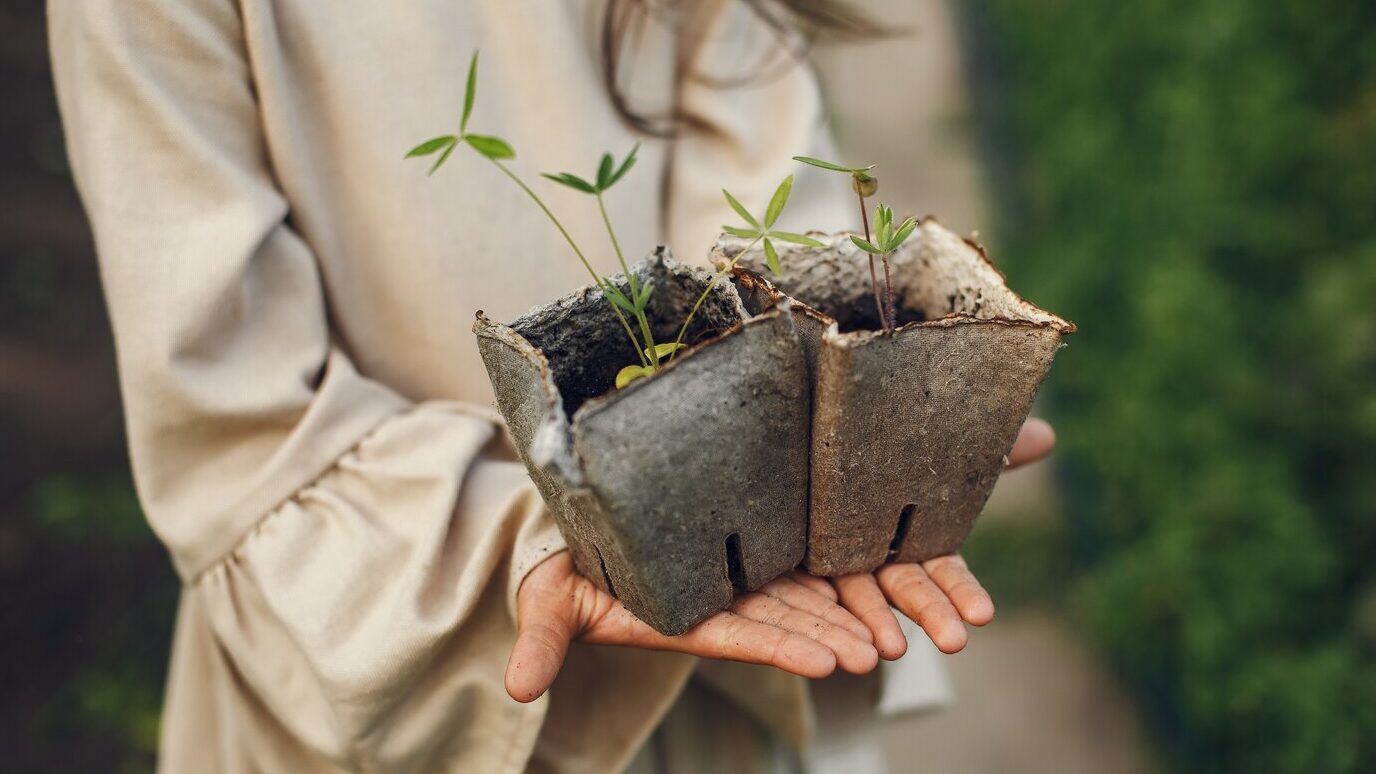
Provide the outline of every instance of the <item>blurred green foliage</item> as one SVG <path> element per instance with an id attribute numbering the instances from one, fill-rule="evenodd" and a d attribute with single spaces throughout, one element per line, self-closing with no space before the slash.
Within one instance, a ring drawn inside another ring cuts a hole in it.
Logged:
<path id="1" fill-rule="evenodd" d="M 1376 772 L 1376 121 L 1376 3 L 1326 0 L 1302 3 L 1058 0 L 991 0 L 965 9 L 981 48 L 975 64 L 983 115 L 999 158 L 992 186 L 1003 194 L 1001 243 L 1015 287 L 1081 325 L 1048 381 L 1049 409 L 1060 429 L 1070 551 L 1079 561 L 1075 608 L 1139 697 L 1160 742 L 1181 771 Z"/>
<path id="2" fill-rule="evenodd" d="M 144 521 L 128 475 L 77 474 L 46 477 L 33 487 L 24 504 L 25 561 L 5 575 L 16 591 L 6 604 L 4 627 L 10 633 L 4 669 L 14 671 L 13 687 L 0 704 L 6 732 L 1 737 L 18 745 L 0 744 L 6 760 L 19 771 L 93 771 L 144 772 L 153 770 L 165 670 L 178 585 L 164 553 Z"/>

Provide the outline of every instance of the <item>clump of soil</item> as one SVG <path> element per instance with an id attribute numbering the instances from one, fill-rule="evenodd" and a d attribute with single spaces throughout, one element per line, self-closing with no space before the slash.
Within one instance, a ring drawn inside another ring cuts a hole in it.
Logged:
<path id="1" fill-rule="evenodd" d="M 625 366 L 641 362 L 602 290 L 589 287 L 576 296 L 534 310 L 511 324 L 512 328 L 545 355 L 570 417 L 589 399 L 614 390 L 615 375 Z M 639 284 L 651 280 L 655 287 L 646 311 L 657 343 L 671 343 L 707 283 L 707 273 L 680 265 L 669 267 L 664 261 L 670 254 L 662 247 L 652 259 L 634 267 Z M 701 306 L 683 341 L 690 346 L 718 337 L 741 320 L 740 310 L 728 287 L 720 282 Z M 629 294 L 629 284 L 620 273 L 607 279 Z"/>

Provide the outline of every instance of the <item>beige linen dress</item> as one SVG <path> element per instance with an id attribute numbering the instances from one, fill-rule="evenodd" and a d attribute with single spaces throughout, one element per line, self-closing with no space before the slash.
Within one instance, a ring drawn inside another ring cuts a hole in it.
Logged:
<path id="1" fill-rule="evenodd" d="M 95 231 L 115 337 L 134 471 L 145 510 L 184 582 L 166 699 L 160 765 L 167 772 L 415 772 L 616 771 L 628 762 L 676 701 L 697 662 L 680 655 L 577 646 L 548 696 L 518 705 L 502 689 L 518 584 L 531 567 L 562 548 L 563 542 L 503 434 L 469 327 L 478 308 L 503 321 L 588 281 L 579 265 L 521 192 L 465 148 L 436 176 L 401 156 L 418 141 L 456 128 L 469 55 L 482 48 L 481 78 L 472 130 L 503 135 L 518 149 L 514 169 L 534 183 L 540 170 L 590 173 L 602 151 L 626 152 L 637 138 L 618 120 L 600 79 L 597 25 L 602 3 L 572 0 L 51 0 L 54 70 L 76 178 Z M 727 211 L 718 192 L 723 185 L 757 208 L 801 153 L 828 154 L 815 78 L 796 63 L 763 82 L 727 91 L 689 82 L 681 100 L 709 124 L 673 143 L 647 139 L 638 168 L 608 196 L 624 244 L 639 255 L 664 240 L 686 260 L 701 262 Z M 689 47 L 652 23 L 633 62 L 632 93 L 663 97 L 679 56 L 725 75 L 747 65 L 768 39 L 752 16 L 733 6 L 717 12 L 705 43 Z M 798 679 L 764 668 L 716 665 L 707 678 L 753 720 L 800 744 L 810 729 L 806 693 Z M 551 184 L 539 189 L 606 273 L 615 266 L 590 199 Z M 802 173 L 790 214 L 792 227 L 841 227 L 846 216 L 844 190 Z"/>

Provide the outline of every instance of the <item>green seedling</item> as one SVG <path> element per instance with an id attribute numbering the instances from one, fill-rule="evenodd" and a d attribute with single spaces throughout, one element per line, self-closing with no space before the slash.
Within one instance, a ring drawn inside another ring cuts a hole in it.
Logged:
<path id="1" fill-rule="evenodd" d="M 895 322 L 895 310 L 889 270 L 889 258 L 911 235 L 917 226 L 916 219 L 909 217 L 895 228 L 893 210 L 880 203 L 875 210 L 875 233 L 872 239 L 863 239 L 858 236 L 851 236 L 851 242 L 871 256 L 880 256 L 884 264 L 886 285 L 885 310 L 887 317 L 887 330 L 892 333 Z"/>
<path id="2" fill-rule="evenodd" d="M 847 174 L 851 177 L 852 187 L 858 196 L 860 214 L 864 230 L 865 242 L 874 242 L 867 210 L 866 198 L 876 195 L 878 188 L 878 179 L 870 173 L 876 165 L 870 165 L 863 167 L 848 167 L 832 162 L 805 156 L 793 156 L 794 160 L 823 169 Z M 893 298 L 890 268 L 887 259 L 887 253 L 882 259 L 885 271 L 885 286 L 882 294 L 879 287 L 874 253 L 869 253 L 869 267 L 876 308 L 882 328 L 887 332 L 892 332 L 896 328 L 893 316 Z"/>
<path id="3" fill-rule="evenodd" d="M 610 154 L 604 154 L 592 181 L 568 172 L 543 174 L 544 178 L 595 197 L 614 252 L 628 282 L 629 294 L 597 273 L 578 244 L 546 204 L 505 162 L 517 157 L 511 145 L 499 137 L 468 132 L 468 125 L 474 109 L 479 55 L 475 51 L 468 70 L 462 113 L 457 133 L 438 136 L 421 143 L 406 153 L 406 159 L 439 155 L 428 172 L 434 175 L 460 145 L 466 145 L 495 166 L 533 201 L 556 228 L 607 299 L 640 360 L 619 370 L 614 382 L 618 389 L 654 373 L 688 345 L 683 342 L 692 321 L 713 288 L 730 273 L 740 259 L 761 242 L 768 264 L 777 276 L 781 271 L 775 240 L 812 247 L 823 247 L 823 243 L 803 235 L 773 229 L 786 205 L 793 186 L 793 176 L 786 177 L 775 191 L 762 218 L 756 218 L 729 192 L 722 190 L 729 205 L 745 220 L 745 227 L 724 226 L 727 232 L 753 241 L 714 276 L 694 304 L 672 343 L 656 343 L 646 312 L 653 290 L 653 282 L 641 285 L 629 269 L 605 204 L 604 193 L 622 179 L 637 162 L 638 143 L 619 165 Z M 641 337 L 633 329 L 628 314 L 635 320 Z"/>
<path id="4" fill-rule="evenodd" d="M 629 299 L 608 281 L 597 273 L 569 232 L 539 196 L 514 172 L 503 161 L 516 158 L 511 145 L 499 137 L 469 133 L 467 129 L 474 107 L 479 54 L 475 50 L 468 70 L 462 114 L 457 134 L 442 135 L 423 142 L 407 152 L 406 159 L 440 154 L 430 170 L 431 175 L 446 163 L 458 145 L 466 145 L 493 164 L 525 193 L 534 202 L 557 229 L 597 285 L 605 290 L 614 312 L 640 359 L 640 367 L 655 370 L 657 361 L 651 358 L 660 351 L 648 340 L 644 345 L 638 340 L 623 311 L 622 301 L 626 302 L 626 308 L 639 309 L 642 314 L 649 297 L 649 288 L 633 290 L 634 300 Z M 592 193 L 600 194 L 624 176 L 634 164 L 636 151 L 632 151 L 616 171 L 599 172 L 599 186 L 595 187 L 569 175 Z M 608 154 L 603 160 L 602 170 L 611 166 L 611 158 Z"/>
<path id="5" fill-rule="evenodd" d="M 776 189 L 762 218 L 756 218 L 728 191 L 723 188 L 722 193 L 730 206 L 746 223 L 746 227 L 722 226 L 726 232 L 738 237 L 752 240 L 747 247 L 714 275 L 707 287 L 695 303 L 679 331 L 674 344 L 675 351 L 683 346 L 683 340 L 694 317 L 712 289 L 733 270 L 738 262 L 758 244 L 762 244 L 769 267 L 777 276 L 781 274 L 781 266 L 773 240 L 817 248 L 825 246 L 818 240 L 799 234 L 772 229 L 782 213 L 791 194 L 794 178 L 790 175 L 783 180 Z"/>
<path id="6" fill-rule="evenodd" d="M 647 282 L 642 288 L 628 266 L 605 204 L 604 193 L 622 179 L 636 163 L 639 146 L 638 142 L 618 166 L 610 154 L 603 155 L 593 183 L 571 173 L 543 173 L 544 177 L 574 190 L 594 196 L 612 246 L 629 285 L 629 296 L 603 277 L 601 284 L 611 302 L 636 319 L 642 338 L 637 344 L 642 356 L 641 364 L 626 366 L 616 377 L 617 386 L 621 387 L 633 380 L 654 373 L 660 366 L 662 358 L 674 350 L 655 343 L 652 330 L 645 311 L 653 290 L 653 283 Z"/>

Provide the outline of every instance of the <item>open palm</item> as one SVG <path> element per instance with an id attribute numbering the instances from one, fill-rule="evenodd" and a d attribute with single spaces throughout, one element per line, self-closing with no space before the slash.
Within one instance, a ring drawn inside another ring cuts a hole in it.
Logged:
<path id="1" fill-rule="evenodd" d="M 637 618 L 615 599 L 576 573 L 569 553 L 561 552 L 541 563 L 527 575 L 517 594 L 517 636 L 504 679 L 510 696 L 525 703 L 541 696 L 555 680 L 571 641 L 686 653 L 701 657 L 770 665 L 804 677 L 823 678 L 838 668 L 858 675 L 874 669 L 880 657 L 893 660 L 906 652 L 907 644 L 890 605 L 916 621 L 939 648 L 948 653 L 959 651 L 967 641 L 964 624 L 983 625 L 993 619 L 993 602 L 959 556 L 953 555 L 918 564 L 890 564 L 876 571 L 827 580 L 799 572 L 788 573 L 754 592 L 738 597 L 729 609 L 708 618 L 680 636 L 662 635 Z M 1010 468 L 1048 455 L 1055 437 L 1047 423 L 1031 420 L 1023 429 L 1009 457 Z"/>

